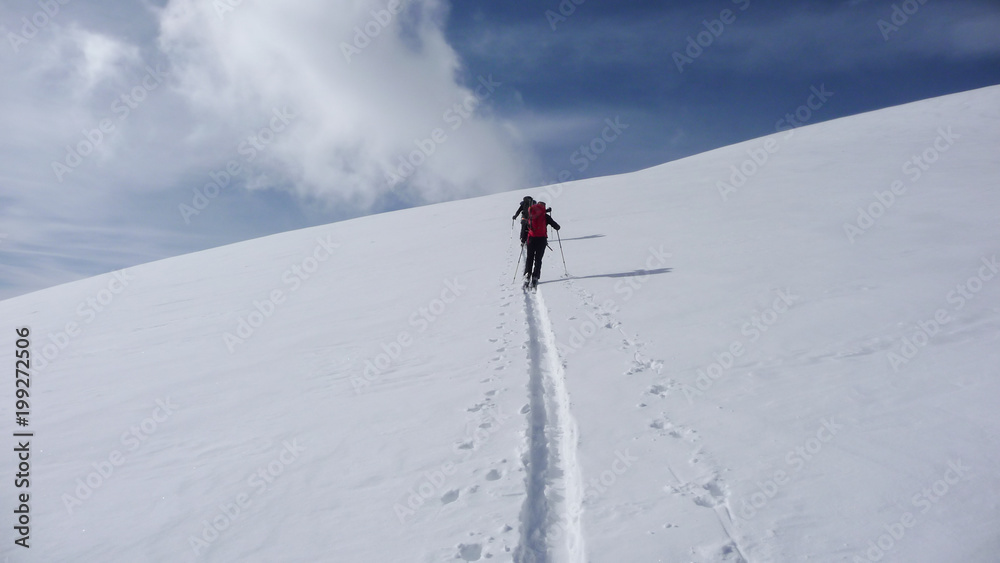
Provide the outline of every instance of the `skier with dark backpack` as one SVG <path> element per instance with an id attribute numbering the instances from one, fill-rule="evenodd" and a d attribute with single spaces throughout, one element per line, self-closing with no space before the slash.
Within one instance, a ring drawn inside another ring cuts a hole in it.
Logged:
<path id="1" fill-rule="evenodd" d="M 521 245 L 524 246 L 526 242 L 528 234 L 528 210 L 536 202 L 529 196 L 525 196 L 521 202 L 517 210 L 513 216 L 511 221 L 516 220 L 519 214 L 521 217 L 521 226 L 520 237 Z"/>
<path id="2" fill-rule="evenodd" d="M 542 260 L 547 244 L 547 228 L 550 224 L 556 231 L 560 230 L 559 224 L 551 218 L 549 214 L 552 210 L 547 208 L 544 202 L 538 202 L 528 208 L 527 255 L 524 276 L 524 288 L 528 290 L 529 286 L 534 289 L 537 285 L 540 274 Z"/>

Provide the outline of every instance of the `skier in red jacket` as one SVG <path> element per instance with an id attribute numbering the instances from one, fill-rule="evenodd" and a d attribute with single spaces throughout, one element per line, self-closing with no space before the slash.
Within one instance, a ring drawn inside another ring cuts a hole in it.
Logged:
<path id="1" fill-rule="evenodd" d="M 536 288 L 540 274 L 542 260 L 547 244 L 547 228 L 550 224 L 556 231 L 560 230 L 559 224 L 553 220 L 549 214 L 552 210 L 547 208 L 545 202 L 539 202 L 528 209 L 528 221 L 529 225 L 527 243 L 527 252 L 524 277 L 524 288 Z"/>

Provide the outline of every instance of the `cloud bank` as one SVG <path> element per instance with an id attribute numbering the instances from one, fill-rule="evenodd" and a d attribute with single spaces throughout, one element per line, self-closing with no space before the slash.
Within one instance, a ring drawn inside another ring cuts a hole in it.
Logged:
<path id="1" fill-rule="evenodd" d="M 443 0 L 297 0 L 277 3 L 260 0 L 161 0 L 103 6 L 65 0 L 0 4 L 0 71 L 5 78 L 0 97 L 0 226 L 1 294 L 10 295 L 176 254 L 282 230 L 396 208 L 524 187 L 538 167 L 515 127 L 490 112 L 498 98 L 515 95 L 500 74 L 470 75 L 444 36 L 449 4 Z M 226 185 L 211 209 L 186 223 L 182 207 L 191 208 L 213 182 Z"/>
<path id="2" fill-rule="evenodd" d="M 159 50 L 170 60 L 172 87 L 194 114 L 196 125 L 182 143 L 195 150 L 199 145 L 232 142 L 232 138 L 256 139 L 252 178 L 245 185 L 251 189 L 287 189 L 312 200 L 372 206 L 389 192 L 412 203 L 441 200 L 523 187 L 526 158 L 511 126 L 488 116 L 489 101 L 504 87 L 501 78 L 489 75 L 473 78 L 467 86 L 459 83 L 461 63 L 443 35 L 447 6 L 439 0 L 325 2 L 321 0 L 304 0 L 291 3 L 173 0 L 160 12 Z M 244 144 L 235 146 L 237 151 L 252 151 Z"/>

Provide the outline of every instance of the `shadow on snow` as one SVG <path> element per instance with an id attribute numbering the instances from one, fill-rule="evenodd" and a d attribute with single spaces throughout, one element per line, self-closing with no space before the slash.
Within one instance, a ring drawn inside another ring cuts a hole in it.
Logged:
<path id="1" fill-rule="evenodd" d="M 628 272 L 605 274 L 600 274 L 584 276 L 570 276 L 552 280 L 540 281 L 539 285 L 550 283 L 554 283 L 571 280 L 598 278 L 623 278 L 662 274 L 673 272 L 673 268 L 658 268 L 660 269 L 649 270 L 641 269 Z"/>
<path id="2" fill-rule="evenodd" d="M 601 234 L 592 235 L 577 237 L 573 238 L 561 239 L 563 242 L 572 241 L 592 239 L 605 237 L 607 235 Z"/>

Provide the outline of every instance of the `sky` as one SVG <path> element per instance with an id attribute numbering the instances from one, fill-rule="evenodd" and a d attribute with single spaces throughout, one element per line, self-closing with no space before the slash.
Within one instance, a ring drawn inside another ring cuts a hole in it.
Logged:
<path id="1" fill-rule="evenodd" d="M 698 1 L 599 2 L 595 0 L 550 0 L 512 5 L 464 0 L 150 0 L 128 3 L 75 0 L 0 2 L 0 109 L 0 299 L 147 262 L 276 233 L 407 207 L 642 169 L 774 132 L 936 96 L 1000 84 L 1000 3 L 988 0 Z"/>

